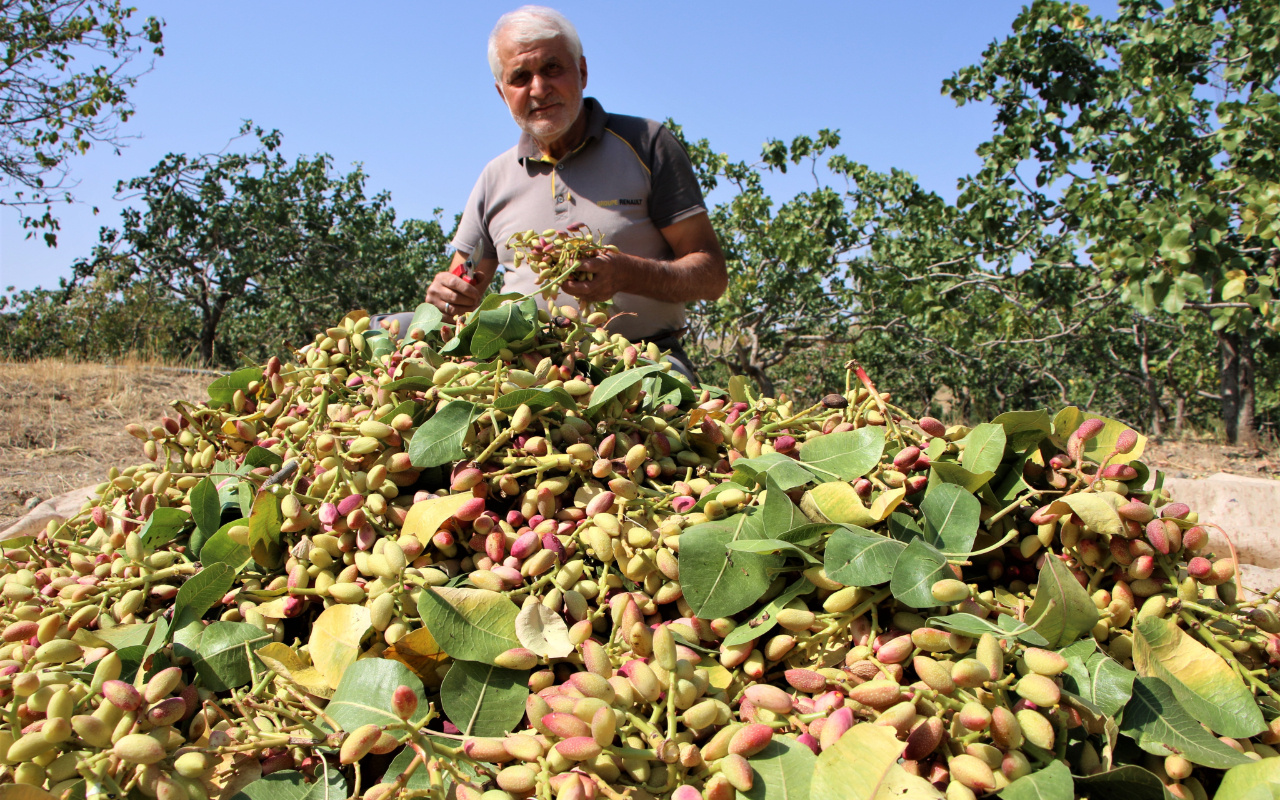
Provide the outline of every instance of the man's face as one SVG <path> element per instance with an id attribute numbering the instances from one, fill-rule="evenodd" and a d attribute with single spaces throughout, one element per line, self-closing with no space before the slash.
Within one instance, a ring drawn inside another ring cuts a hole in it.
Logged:
<path id="1" fill-rule="evenodd" d="M 551 142 L 566 134 L 579 116 L 587 77 L 585 59 L 573 60 L 563 37 L 522 44 L 513 43 L 505 33 L 499 35 L 497 51 L 503 72 L 496 85 L 518 126 L 540 142 Z"/>

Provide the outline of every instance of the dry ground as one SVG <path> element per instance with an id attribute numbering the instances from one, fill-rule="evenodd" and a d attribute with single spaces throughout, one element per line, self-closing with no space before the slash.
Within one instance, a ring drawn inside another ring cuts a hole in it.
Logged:
<path id="1" fill-rule="evenodd" d="M 28 505 L 104 479 L 110 466 L 127 466 L 144 461 L 139 442 L 123 430 L 128 421 L 152 425 L 174 399 L 206 400 L 206 388 L 215 376 L 168 366 L 145 363 L 128 363 L 116 366 L 47 360 L 33 363 L 0 363 L 0 530 L 24 514 Z M 1242 453 L 1236 448 L 1206 442 L 1172 441 L 1149 444 L 1144 461 L 1177 477 L 1198 477 L 1220 472 L 1261 477 L 1280 477 L 1280 455 L 1274 448 L 1261 454 Z"/>
<path id="2" fill-rule="evenodd" d="M 145 461 L 139 441 L 123 431 L 129 421 L 153 425 L 173 399 L 208 399 L 204 389 L 216 377 L 173 367 L 132 362 L 116 366 L 47 360 L 29 363 L 0 363 L 0 530 L 24 514 L 28 505 L 104 479 L 111 465 L 123 467 Z"/>

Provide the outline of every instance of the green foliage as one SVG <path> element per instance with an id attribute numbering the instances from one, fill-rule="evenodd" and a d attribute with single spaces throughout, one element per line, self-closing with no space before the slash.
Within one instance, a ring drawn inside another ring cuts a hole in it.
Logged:
<path id="1" fill-rule="evenodd" d="M 24 227 L 33 233 L 42 228 L 48 245 L 56 244 L 57 219 L 52 214 L 53 203 L 71 200 L 67 179 L 69 158 L 88 151 L 95 144 L 119 145 L 118 124 L 127 121 L 134 111 L 127 95 L 141 73 L 130 63 L 149 47 L 154 55 L 162 55 L 162 22 L 153 16 L 137 23 L 134 9 L 117 0 L 7 0 L 0 4 L 0 46 L 3 50 L 3 64 L 0 68 L 0 184 L 13 189 L 12 196 L 0 197 L 0 204 L 20 208 Z"/>
<path id="2" fill-rule="evenodd" d="M 279 152 L 281 134 L 245 126 L 241 132 L 258 140 L 253 152 L 191 156 L 171 153 L 147 174 L 119 184 L 118 190 L 140 204 L 125 210 L 121 229 L 104 229 L 92 255 L 75 263 L 75 279 L 55 291 L 33 290 L 0 300 L 15 310 L 0 328 L 0 345 L 16 358 L 71 352 L 98 359 L 136 350 L 174 358 L 229 365 L 244 357 L 260 362 L 284 342 L 303 343 L 319 331 L 317 320 L 337 318 L 354 307 L 386 312 L 417 306 L 435 269 L 444 261 L 446 238 L 438 220 L 397 222 L 387 193 L 366 197 L 362 169 L 336 176 L 326 154 L 289 162 Z"/>
<path id="3" fill-rule="evenodd" d="M 1035 2 L 1015 19 L 1012 34 L 943 84 L 957 102 L 993 105 L 995 134 L 978 149 L 983 169 L 961 181 L 955 205 L 923 189 L 905 172 L 879 173 L 836 152 L 840 136 L 830 131 L 766 144 L 757 163 L 735 162 L 703 141 L 686 142 L 705 188 L 728 183 L 737 193 L 711 212 L 730 264 L 730 288 L 718 302 L 699 304 L 694 352 L 714 381 L 745 374 L 767 395 L 783 388 L 808 400 L 841 388 L 844 361 L 853 356 L 908 408 L 931 408 L 966 419 L 1044 405 L 1085 404 L 1155 430 L 1219 426 L 1228 439 L 1253 440 L 1259 419 L 1274 414 L 1276 327 L 1280 221 L 1280 170 L 1273 155 L 1280 121 L 1277 95 L 1279 10 L 1267 3 L 1185 0 L 1165 6 L 1143 2 L 1122 2 L 1117 20 L 1089 16 L 1084 7 L 1056 2 Z M 813 175 L 816 187 L 778 204 L 764 190 L 771 175 L 803 163 Z"/>

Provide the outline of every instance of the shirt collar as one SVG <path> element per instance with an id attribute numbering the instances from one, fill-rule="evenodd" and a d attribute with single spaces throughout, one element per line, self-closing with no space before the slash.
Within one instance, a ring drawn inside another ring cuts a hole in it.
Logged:
<path id="1" fill-rule="evenodd" d="M 583 103 L 583 111 L 587 116 L 587 124 L 583 142 L 563 158 L 567 158 L 581 149 L 590 141 L 601 139 L 605 131 L 607 116 L 601 105 L 595 98 L 585 97 Z M 544 158 L 535 141 L 528 133 L 522 131 L 517 148 L 517 158 L 523 165 L 528 160 L 552 163 L 549 159 Z"/>

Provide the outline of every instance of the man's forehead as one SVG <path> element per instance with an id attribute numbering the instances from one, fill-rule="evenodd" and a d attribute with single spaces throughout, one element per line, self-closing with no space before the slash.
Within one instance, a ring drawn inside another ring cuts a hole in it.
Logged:
<path id="1" fill-rule="evenodd" d="M 510 41 L 506 33 L 500 35 L 497 50 L 499 58 L 505 70 L 512 67 L 524 67 L 553 60 L 571 61 L 568 45 L 563 36 L 559 35 L 550 38 L 520 43 Z"/>

